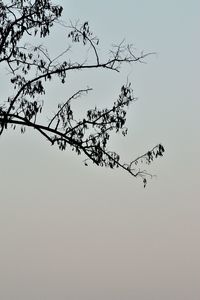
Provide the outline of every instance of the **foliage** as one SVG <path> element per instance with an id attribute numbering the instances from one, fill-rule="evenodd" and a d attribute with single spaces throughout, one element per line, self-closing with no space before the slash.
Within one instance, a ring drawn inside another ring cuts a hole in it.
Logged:
<path id="1" fill-rule="evenodd" d="M 87 21 L 82 25 L 77 24 L 68 26 L 60 20 L 63 9 L 60 5 L 54 5 L 48 0 L 11 0 L 9 5 L 0 0 L 0 63 L 6 64 L 10 71 L 10 81 L 13 87 L 13 95 L 2 101 L 0 108 L 0 135 L 9 128 L 14 128 L 21 125 L 21 133 L 25 132 L 26 127 L 34 128 L 41 134 L 53 145 L 57 145 L 63 151 L 69 146 L 79 154 L 84 153 L 86 157 L 85 166 L 89 160 L 98 165 L 113 168 L 119 167 L 127 171 L 133 176 L 142 178 L 145 187 L 147 181 L 147 177 L 151 175 L 137 166 L 141 161 L 149 164 L 158 156 L 162 156 L 164 151 L 163 145 L 159 144 L 149 151 L 129 163 L 122 163 L 118 154 L 108 150 L 107 146 L 111 132 L 116 132 L 126 136 L 127 132 L 126 121 L 127 108 L 135 100 L 130 83 L 123 85 L 118 98 L 110 108 L 100 109 L 96 107 L 88 110 L 82 120 L 75 120 L 72 105 L 73 100 L 89 92 L 91 88 L 79 90 L 66 101 L 58 104 L 57 111 L 47 124 L 38 124 L 38 115 L 42 113 L 44 102 L 41 100 L 46 91 L 45 82 L 49 82 L 56 77 L 64 84 L 68 73 L 72 71 L 92 69 L 101 69 L 119 72 L 122 64 L 141 61 L 149 54 L 134 55 L 131 45 L 127 45 L 123 42 L 110 51 L 110 55 L 106 61 L 101 60 L 98 48 L 99 40 L 91 31 Z M 85 49 L 92 49 L 94 60 L 91 64 L 87 59 L 83 62 L 73 62 L 65 60 L 65 54 L 73 47 L 69 46 L 56 59 L 50 56 L 47 49 L 42 45 L 30 45 L 22 41 L 24 37 L 31 36 L 33 40 L 44 39 L 48 36 L 53 25 L 62 26 L 68 31 L 68 38 L 72 46 L 80 42 Z"/>

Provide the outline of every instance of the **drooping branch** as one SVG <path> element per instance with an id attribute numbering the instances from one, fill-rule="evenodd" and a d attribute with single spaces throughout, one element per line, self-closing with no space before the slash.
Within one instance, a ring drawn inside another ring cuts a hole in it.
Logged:
<path id="1" fill-rule="evenodd" d="M 159 144 L 147 152 L 128 163 L 123 163 L 118 153 L 108 150 L 108 143 L 112 132 L 120 133 L 125 137 L 128 130 L 126 126 L 126 116 L 129 105 L 135 101 L 130 83 L 123 85 L 117 99 L 110 108 L 97 109 L 97 107 L 87 110 L 86 115 L 77 121 L 74 116 L 75 112 L 73 108 L 74 100 L 89 92 L 91 88 L 80 89 L 62 103 L 57 103 L 57 110 L 49 120 L 47 124 L 38 122 L 38 115 L 42 113 L 45 102 L 43 98 L 47 89 L 46 82 L 51 82 L 52 79 L 59 78 L 62 84 L 65 84 L 67 76 L 70 72 L 89 70 L 106 70 L 120 72 L 120 67 L 127 63 L 142 62 L 151 53 L 135 55 L 131 45 L 126 45 L 124 41 L 119 44 L 113 46 L 107 58 L 102 58 L 99 49 L 99 40 L 91 31 L 88 22 L 68 26 L 63 22 L 59 21 L 63 8 L 48 1 L 38 0 L 33 3 L 30 1 L 12 0 L 10 5 L 5 5 L 0 1 L 0 8 L 2 12 L 2 23 L 0 27 L 0 63 L 6 63 L 10 71 L 10 82 L 12 86 L 12 96 L 8 95 L 7 99 L 0 104 L 0 135 L 9 128 L 21 127 L 21 132 L 24 133 L 27 127 L 35 129 L 53 145 L 57 145 L 62 151 L 69 147 L 77 153 L 86 155 L 85 165 L 89 160 L 99 166 L 113 168 L 121 168 L 133 176 L 142 178 L 144 186 L 146 186 L 147 178 L 152 176 L 149 172 L 140 169 L 138 165 L 143 161 L 149 164 L 156 158 L 163 155 L 164 150 L 163 146 Z M 51 27 L 56 24 L 62 26 L 70 32 L 67 34 L 69 42 L 64 50 L 54 57 L 50 55 L 48 49 L 42 44 L 36 45 L 22 44 L 22 37 L 30 34 L 33 38 L 39 35 L 43 39 L 50 34 Z M 68 56 L 77 43 L 81 43 L 85 52 L 85 57 L 83 61 L 71 61 Z"/>

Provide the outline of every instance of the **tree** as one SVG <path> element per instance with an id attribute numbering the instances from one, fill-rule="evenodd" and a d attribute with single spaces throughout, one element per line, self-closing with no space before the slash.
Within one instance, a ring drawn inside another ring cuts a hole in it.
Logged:
<path id="1" fill-rule="evenodd" d="M 119 72 L 122 64 L 140 62 L 149 54 L 134 55 L 132 46 L 123 42 L 111 49 L 109 56 L 105 62 L 101 59 L 98 48 L 99 40 L 91 31 L 87 21 L 80 25 L 71 23 L 69 27 L 60 19 L 63 10 L 62 6 L 52 4 L 50 0 L 12 0 L 7 4 L 0 0 L 0 63 L 9 69 L 9 79 L 12 86 L 12 95 L 8 95 L 8 99 L 3 99 L 0 108 L 0 134 L 11 128 L 21 127 L 21 132 L 24 133 L 27 127 L 35 129 L 49 141 L 51 145 L 56 145 L 63 151 L 69 146 L 78 154 L 86 154 L 85 165 L 90 161 L 97 165 L 112 168 L 120 168 L 128 172 L 133 176 L 141 178 L 145 187 L 148 177 L 152 175 L 139 168 L 138 164 L 142 162 L 149 164 L 157 157 L 163 155 L 164 148 L 160 143 L 152 149 L 128 163 L 121 162 L 120 156 L 115 152 L 108 150 L 107 145 L 112 131 L 127 136 L 126 117 L 127 109 L 135 99 L 131 86 L 129 82 L 122 86 L 118 98 L 110 108 L 99 109 L 96 107 L 88 110 L 85 116 L 80 120 L 75 120 L 72 107 L 74 99 L 90 92 L 91 88 L 77 90 L 71 97 L 62 103 L 57 103 L 57 112 L 49 119 L 48 123 L 38 121 L 38 117 L 42 112 L 44 103 L 42 98 L 46 90 L 46 84 L 56 77 L 64 84 L 68 73 L 81 70 L 100 69 Z M 44 40 L 50 33 L 53 25 L 64 27 L 67 31 L 69 44 L 65 51 L 56 57 L 51 57 L 46 47 L 41 44 L 36 44 L 39 39 Z M 75 61 L 65 60 L 65 54 L 75 47 L 77 43 L 81 44 L 86 54 L 84 61 Z M 31 36 L 34 45 L 23 42 L 24 38 Z M 87 58 L 92 55 L 90 60 Z"/>

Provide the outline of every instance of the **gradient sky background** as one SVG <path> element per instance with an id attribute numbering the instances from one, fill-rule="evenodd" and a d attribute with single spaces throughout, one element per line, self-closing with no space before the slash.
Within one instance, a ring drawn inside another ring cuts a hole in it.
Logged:
<path id="1" fill-rule="evenodd" d="M 135 94 L 139 99 L 129 110 L 128 117 L 129 135 L 125 138 L 115 138 L 109 147 L 121 153 L 126 162 L 159 143 L 163 143 L 166 149 L 165 157 L 157 160 L 148 170 L 157 175 L 144 189 L 142 183 L 120 170 L 113 171 L 92 166 L 86 167 L 82 164 L 83 158 L 78 157 L 70 151 L 61 152 L 50 145 L 32 131 L 28 134 L 22 135 L 15 133 L 6 134 L 0 138 L 0 181 L 1 185 L 0 210 L 0 299 L 5 300 L 133 300 L 200 300 L 200 294 L 200 222 L 199 213 L 200 209 L 199 172 L 200 136 L 199 105 L 200 45 L 199 37 L 200 19 L 200 1 L 185 1 L 132 0 L 114 1 L 70 0 L 57 2 L 62 4 L 65 9 L 63 16 L 65 20 L 88 20 L 95 33 L 100 37 L 102 53 L 113 43 L 118 43 L 124 38 L 135 45 L 137 51 L 143 50 L 147 52 L 156 51 L 157 55 L 149 57 L 146 64 L 137 64 L 123 69 L 121 74 L 107 72 L 78 75 L 74 73 L 62 90 L 56 89 L 53 82 L 48 94 L 61 100 L 76 89 L 83 88 L 88 84 L 96 89 L 88 99 L 92 105 L 104 104 L 109 106 L 115 99 L 128 74 L 133 84 Z M 49 41 L 55 51 L 63 48 L 65 41 L 55 30 L 53 37 L 58 39 Z M 7 92 L 2 83 L 1 90 L 3 95 Z M 87 96 L 80 100 L 87 103 Z M 3 83 L 6 78 L 1 75 Z"/>

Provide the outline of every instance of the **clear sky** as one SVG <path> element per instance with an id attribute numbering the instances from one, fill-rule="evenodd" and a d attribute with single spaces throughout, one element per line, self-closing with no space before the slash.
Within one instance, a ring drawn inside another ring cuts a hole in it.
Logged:
<path id="1" fill-rule="evenodd" d="M 128 116 L 129 133 L 126 139 L 116 138 L 110 147 L 120 152 L 127 161 L 161 142 L 166 148 L 165 156 L 154 163 L 149 170 L 157 175 L 144 189 L 140 181 L 119 170 L 113 171 L 92 166 L 86 167 L 82 164 L 83 158 L 78 157 L 71 151 L 59 152 L 33 132 L 23 135 L 15 133 L 5 135 L 0 138 L 0 182 L 1 186 L 0 209 L 0 299 L 5 300 L 133 300 L 200 300 L 200 234 L 200 203 L 199 178 L 200 164 L 199 160 L 200 148 L 200 104 L 199 100 L 200 50 L 199 32 L 200 24 L 200 1 L 172 0 L 165 1 L 125 0 L 121 1 L 107 0 L 70 0 L 56 2 L 64 6 L 63 18 L 68 21 L 79 19 L 83 21 L 88 20 L 91 26 L 99 37 L 103 52 L 113 43 L 118 43 L 124 38 L 135 46 L 136 50 L 155 51 L 157 55 L 149 57 L 146 64 L 140 64 L 123 69 L 120 75 L 108 73 L 96 74 L 86 74 L 82 80 L 75 74 L 69 79 L 72 89 L 83 88 L 87 84 L 95 88 L 92 97 L 93 105 L 112 103 L 128 75 L 133 84 L 135 95 L 140 99 L 130 108 Z M 63 97 L 70 94 L 70 88 L 68 82 L 61 92 L 56 90 L 53 81 L 50 92 L 52 97 Z M 57 41 L 50 40 L 50 45 L 56 50 L 64 45 L 64 40 L 57 33 Z M 0 84 L 0 90 L 5 92 L 5 88 Z M 87 96 L 83 101 L 87 102 Z"/>

